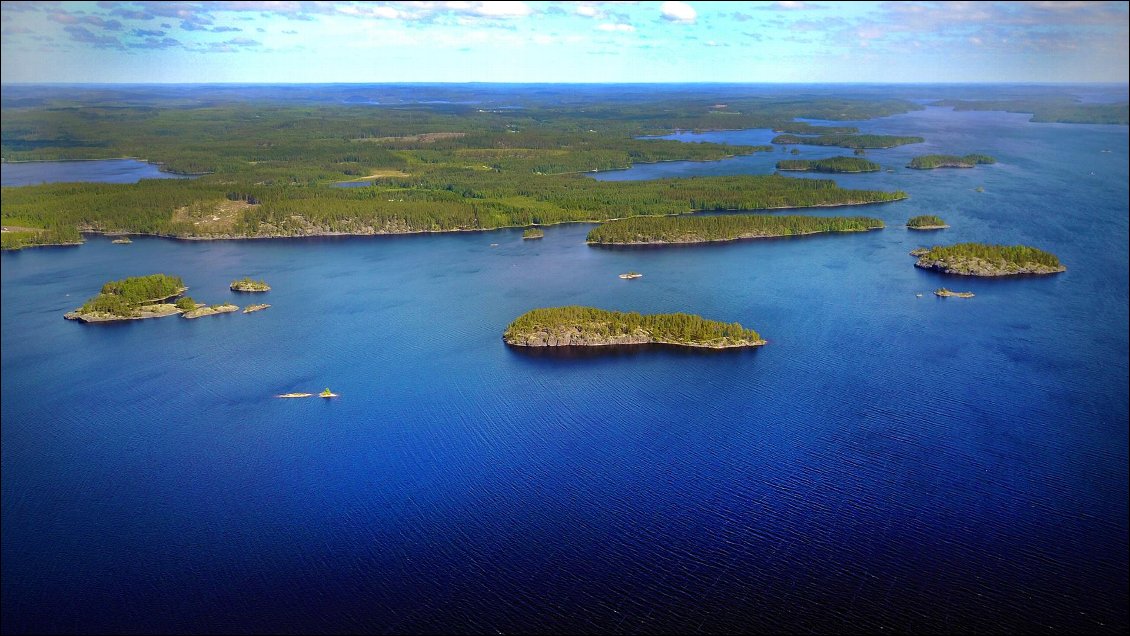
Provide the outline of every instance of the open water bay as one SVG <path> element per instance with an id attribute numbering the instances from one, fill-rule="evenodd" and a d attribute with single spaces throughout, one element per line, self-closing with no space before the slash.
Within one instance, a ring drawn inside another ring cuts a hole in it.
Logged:
<path id="1" fill-rule="evenodd" d="M 584 223 L 548 227 L 541 241 L 521 241 L 521 230 L 395 237 L 197 242 L 138 237 L 128 246 L 94 235 L 82 247 L 30 249 L 1 255 L 3 620 L 5 632 L 815 632 L 848 631 L 1125 633 L 1128 628 L 1128 177 L 1127 127 L 1027 123 L 1027 116 L 932 109 L 858 124 L 866 132 L 918 134 L 928 143 L 867 154 L 897 172 L 836 176 L 843 186 L 906 190 L 905 202 L 812 212 L 879 216 L 888 226 L 877 232 L 659 249 L 590 248 Z M 570 304 L 646 312 L 684 311 L 757 329 L 769 344 L 751 352 L 698 352 L 664 349 L 560 355 L 513 350 L 500 341 L 507 322 L 533 307 Z M 175 317 L 116 325 L 80 325 L 61 318 L 109 280 L 158 272 L 181 275 L 198 301 L 272 304 L 267 311 L 186 320 Z M 966 241 L 1031 245 L 1056 253 L 1069 269 L 1061 275 L 1000 280 L 954 278 L 916 269 L 908 252 L 918 246 Z M 618 178 L 771 171 L 781 151 L 713 163 L 640 165 Z M 908 157 L 929 152 L 991 154 L 999 163 L 970 170 L 906 171 Z M 913 234 L 902 225 L 917 214 L 940 214 L 951 229 Z M 227 283 L 246 274 L 274 287 L 262 296 L 233 294 Z M 274 394 L 327 388 L 340 398 L 280 400 Z M 977 293 L 973 300 L 934 298 L 940 286 Z M 708 137 L 739 142 L 770 133 L 737 130 Z M 801 159 L 851 153 L 840 149 L 802 147 Z M 616 277 L 629 269 L 645 274 L 632 282 Z"/>

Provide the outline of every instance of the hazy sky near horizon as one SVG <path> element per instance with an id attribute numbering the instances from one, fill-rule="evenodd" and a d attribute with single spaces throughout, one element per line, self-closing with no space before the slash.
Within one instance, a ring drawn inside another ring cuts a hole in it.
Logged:
<path id="1" fill-rule="evenodd" d="M 0 38 L 2 82 L 814 82 L 1126 82 L 1128 74 L 1128 2 L 534 2 L 220 2 L 3 2 Z"/>

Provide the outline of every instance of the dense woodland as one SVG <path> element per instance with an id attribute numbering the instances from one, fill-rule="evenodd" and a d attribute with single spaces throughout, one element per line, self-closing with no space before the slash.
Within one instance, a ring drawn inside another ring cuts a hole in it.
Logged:
<path id="1" fill-rule="evenodd" d="M 808 171 L 824 173 L 851 173 L 880 171 L 881 166 L 874 162 L 856 157 L 831 157 L 822 159 L 808 160 L 783 160 L 777 162 L 776 169 L 783 171 Z"/>
<path id="2" fill-rule="evenodd" d="M 930 169 L 946 167 L 971 168 L 980 164 L 996 164 L 995 158 L 982 154 L 970 154 L 962 156 L 939 154 L 931 154 L 913 157 L 907 167 L 914 169 Z"/>
<path id="3" fill-rule="evenodd" d="M 700 316 L 681 313 L 644 315 L 634 312 L 619 312 L 579 306 L 534 309 L 520 316 L 509 325 L 504 334 L 504 338 L 509 341 L 522 339 L 527 335 L 542 332 L 556 333 L 575 328 L 588 337 L 604 338 L 632 334 L 639 330 L 647 331 L 653 341 L 677 344 L 703 344 L 722 340 L 758 342 L 762 339 L 756 331 L 742 327 L 739 323 L 726 323 L 704 319 Z"/>
<path id="4" fill-rule="evenodd" d="M 740 146 L 644 138 L 674 131 L 762 127 L 809 133 L 850 134 L 855 128 L 815 126 L 793 118 L 864 119 L 920 108 L 908 101 L 883 99 L 757 98 L 723 99 L 716 95 L 662 95 L 637 101 L 610 97 L 606 103 L 570 103 L 564 94 L 542 102 L 532 97 L 513 109 L 488 109 L 452 104 L 350 105 L 269 101 L 245 103 L 225 97 L 220 87 L 215 100 L 203 103 L 167 98 L 146 101 L 124 89 L 82 93 L 82 102 L 61 89 L 4 100 L 1 152 L 5 161 L 139 157 L 161 164 L 163 170 L 203 175 L 193 179 L 145 180 L 136 184 L 74 183 L 2 188 L 2 223 L 37 230 L 5 233 L 4 247 L 77 241 L 81 230 L 210 237 L 310 235 L 331 232 L 363 234 L 480 229 L 724 209 L 746 210 L 865 203 L 898 199 L 903 193 L 841 190 L 833 183 L 768 176 L 749 176 L 611 183 L 589 179 L 583 173 L 654 161 L 709 160 L 773 149 L 769 146 Z M 334 182 L 372 177 L 369 187 L 333 188 Z"/>
<path id="5" fill-rule="evenodd" d="M 825 217 L 784 215 L 734 215 L 663 217 L 637 217 L 604 223 L 589 232 L 587 242 L 594 244 L 692 243 L 766 237 L 789 236 L 828 232 L 855 232 L 884 228 L 884 223 L 879 219 L 864 217 Z"/>

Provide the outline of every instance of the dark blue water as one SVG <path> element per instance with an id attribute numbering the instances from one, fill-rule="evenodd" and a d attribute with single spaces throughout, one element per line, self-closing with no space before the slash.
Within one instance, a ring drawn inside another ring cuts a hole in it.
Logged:
<path id="1" fill-rule="evenodd" d="M 160 171 L 158 165 L 132 159 L 108 159 L 104 160 L 3 163 L 0 169 L 0 186 L 19 186 L 45 183 L 68 182 L 136 183 L 142 179 L 173 178 L 188 178 L 190 177 Z"/>
<path id="2" fill-rule="evenodd" d="M 841 184 L 905 189 L 910 200 L 848 210 L 881 217 L 889 226 L 880 232 L 666 249 L 597 249 L 583 244 L 588 225 L 550 226 L 543 241 L 521 241 L 520 230 L 390 238 L 193 242 L 138 238 L 125 247 L 94 236 L 83 247 L 2 254 L 3 622 L 5 632 L 783 632 L 1127 632 L 1128 547 L 1127 127 L 1028 124 L 1023 115 L 932 110 L 861 124 L 867 130 L 922 134 L 930 143 L 867 154 L 894 167 L 920 151 L 986 152 L 1001 162 L 973 169 L 842 176 Z M 756 351 L 713 353 L 649 350 L 564 357 L 521 353 L 499 339 L 508 321 L 532 307 L 573 303 L 644 312 L 682 310 L 757 328 L 770 343 Z M 155 272 L 179 273 L 202 301 L 270 302 L 269 310 L 188 321 L 173 317 L 116 326 L 83 326 L 61 318 L 107 280 Z M 1056 252 L 1070 269 L 1055 277 L 971 281 L 918 270 L 907 252 L 918 245 L 970 240 L 1029 244 Z M 901 226 L 909 216 L 937 212 L 954 227 L 936 234 L 911 233 Z M 262 297 L 231 294 L 226 284 L 243 274 L 266 279 L 275 289 Z M 342 396 L 335 400 L 278 400 L 276 393 L 328 387 Z M 681 174 L 731 170 L 745 158 L 712 164 L 685 164 Z M 930 292 L 941 285 L 977 293 L 972 300 L 934 298 Z M 673 168 L 661 164 L 636 168 L 630 177 Z M 767 132 L 714 134 L 738 142 Z M 616 278 L 631 268 L 646 275 L 632 282 Z M 804 149 L 805 156 L 828 156 L 838 149 Z"/>

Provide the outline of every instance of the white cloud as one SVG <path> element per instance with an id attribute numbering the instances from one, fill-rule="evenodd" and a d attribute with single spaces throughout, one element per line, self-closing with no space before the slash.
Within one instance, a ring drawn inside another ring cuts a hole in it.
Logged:
<path id="1" fill-rule="evenodd" d="M 697 12 L 689 5 L 683 2 L 673 0 L 662 3 L 660 10 L 663 18 L 670 21 L 687 23 L 694 22 L 697 16 Z"/>
<path id="2" fill-rule="evenodd" d="M 593 6 L 589 5 L 581 5 L 576 7 L 576 14 L 586 17 L 596 17 L 598 13 L 597 9 Z"/>
<path id="3" fill-rule="evenodd" d="M 635 27 L 629 24 L 623 24 L 603 23 L 597 27 L 599 30 L 609 32 L 635 32 Z"/>
<path id="4" fill-rule="evenodd" d="M 472 3 L 470 12 L 476 15 L 484 17 L 501 18 L 523 17 L 532 14 L 532 9 L 523 2 L 497 1 L 487 1 L 485 2 Z"/>

